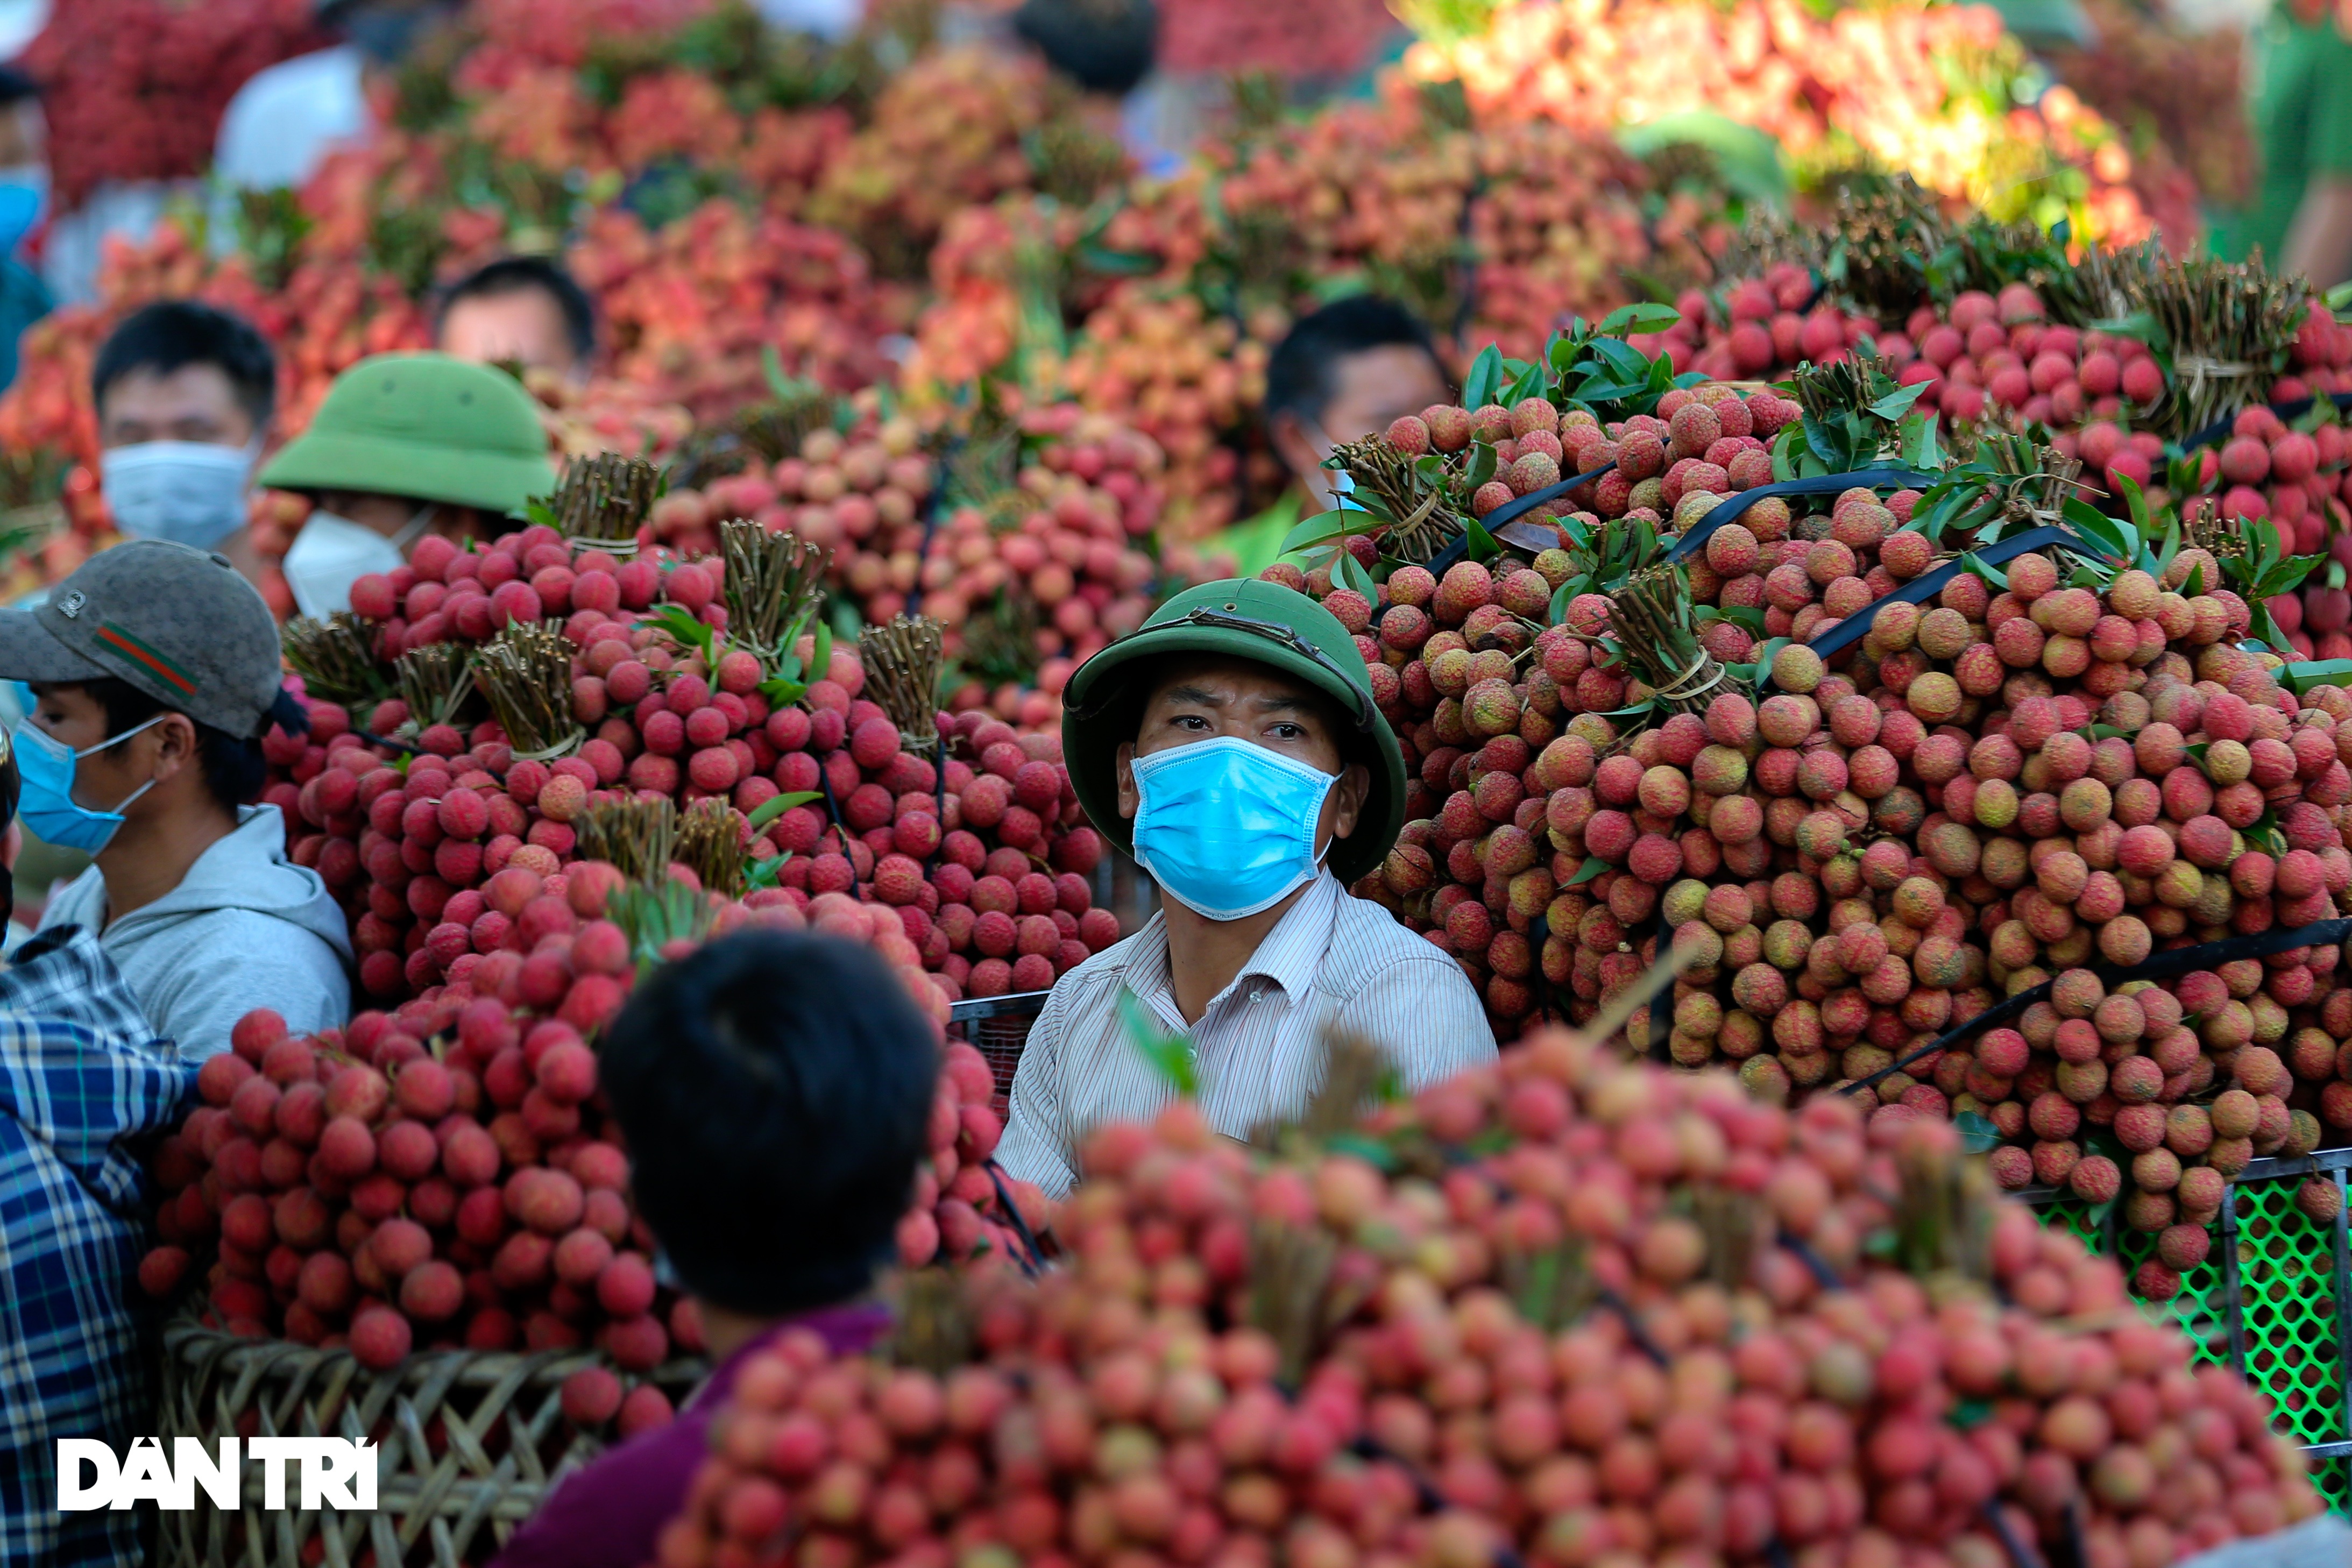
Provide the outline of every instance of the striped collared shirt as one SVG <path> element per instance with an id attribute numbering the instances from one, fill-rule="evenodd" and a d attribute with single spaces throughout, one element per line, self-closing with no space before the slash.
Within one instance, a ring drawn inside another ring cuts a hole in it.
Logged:
<path id="1" fill-rule="evenodd" d="M 1188 1030 L 1173 995 L 1163 916 L 1157 915 L 1139 932 L 1064 975 L 1032 1028 L 1015 1073 L 1008 1126 L 996 1157 L 1009 1173 L 1059 1198 L 1076 1180 L 1076 1149 L 1088 1131 L 1107 1122 L 1149 1120 L 1174 1092 L 1129 1037 L 1118 1009 L 1122 993 L 1132 994 L 1160 1028 L 1192 1037 L 1202 1111 L 1214 1130 L 1242 1139 L 1265 1120 L 1295 1118 L 1317 1090 L 1327 1029 L 1360 1036 L 1383 1049 L 1408 1090 L 1416 1090 L 1496 1055 L 1496 1043 L 1476 991 L 1452 957 L 1401 925 L 1381 905 L 1351 896 L 1325 871 L 1270 931 L 1250 960 Z"/>

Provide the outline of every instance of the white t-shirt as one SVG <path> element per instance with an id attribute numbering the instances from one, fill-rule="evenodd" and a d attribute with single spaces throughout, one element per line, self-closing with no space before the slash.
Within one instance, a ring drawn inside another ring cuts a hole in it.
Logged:
<path id="1" fill-rule="evenodd" d="M 362 86 L 362 55 L 354 46 L 338 46 L 281 62 L 259 71 L 241 87 L 226 110 L 216 142 L 215 172 L 231 185 L 259 190 L 303 184 L 337 144 L 363 140 L 373 126 Z"/>

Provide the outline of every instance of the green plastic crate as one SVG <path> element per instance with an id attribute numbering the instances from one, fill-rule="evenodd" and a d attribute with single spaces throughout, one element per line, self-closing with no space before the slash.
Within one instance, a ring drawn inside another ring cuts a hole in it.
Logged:
<path id="1" fill-rule="evenodd" d="M 2352 1149 L 2340 1149 L 2294 1161 L 2256 1160 L 2234 1185 L 2207 1260 L 2183 1275 L 2181 1291 L 2168 1303 L 2141 1303 L 2147 1315 L 2180 1328 L 2193 1343 L 2198 1359 L 2237 1367 L 2273 1402 L 2275 1427 L 2307 1448 L 2314 1479 L 2336 1513 L 2352 1515 L 2352 1404 L 2347 1404 L 2347 1326 L 2337 1306 L 2347 1294 L 2347 1218 L 2342 1212 L 2331 1227 L 2315 1223 L 2294 1204 L 2294 1192 L 2315 1169 L 2345 1188 Z M 2116 1257 L 2127 1272 L 2155 1254 L 2156 1237 L 2121 1228 L 2113 1211 L 2095 1225 L 2090 1206 L 2073 1197 L 2042 1189 L 2021 1194 L 2047 1225 L 2063 1227 L 2094 1249 Z"/>

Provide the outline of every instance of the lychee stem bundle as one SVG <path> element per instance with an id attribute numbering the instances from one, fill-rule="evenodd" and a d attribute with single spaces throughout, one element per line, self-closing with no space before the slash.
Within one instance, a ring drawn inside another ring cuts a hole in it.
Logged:
<path id="1" fill-rule="evenodd" d="M 859 635 L 859 654 L 866 677 L 866 694 L 898 727 L 905 749 L 926 754 L 937 748 L 937 695 L 945 663 L 943 625 L 930 617 L 900 615 L 885 625 L 866 627 Z"/>
<path id="2" fill-rule="evenodd" d="M 1385 555 L 1415 564 L 1431 559 L 1463 531 L 1459 513 L 1443 485 L 1432 486 L 1416 466 L 1414 456 L 1393 444 L 1385 435 L 1377 434 L 1334 448 L 1341 467 L 1360 489 L 1388 509 L 1381 543 Z"/>
<path id="3" fill-rule="evenodd" d="M 1613 596 L 1610 619 L 1612 635 L 1654 694 L 1655 702 L 1671 713 L 1703 714 L 1715 697 L 1732 688 L 1725 666 L 1701 645 L 1691 612 L 1687 580 L 1680 567 L 1662 566 L 1637 573 Z"/>
<path id="4" fill-rule="evenodd" d="M 476 654 L 475 674 L 498 722 L 505 730 L 518 759 L 546 760 L 575 750 L 586 735 L 574 718 L 572 705 L 570 645 L 556 625 L 512 624 Z"/>
<path id="5" fill-rule="evenodd" d="M 1964 1158 L 1958 1150 L 1932 1147 L 1921 1141 L 1900 1147 L 1895 1155 L 1900 1186 L 1894 1213 L 1899 1260 L 1907 1270 L 1922 1279 L 1943 1275 L 1982 1284 L 1992 1280 L 1991 1233 L 1997 1212 L 1993 1185 L 1982 1161 Z"/>
<path id="6" fill-rule="evenodd" d="M 394 664 L 394 685 L 408 711 L 409 722 L 416 730 L 453 724 L 474 689 L 474 671 L 466 648 L 457 643 L 437 643 L 424 645 L 403 655 Z"/>
<path id="7" fill-rule="evenodd" d="M 323 622 L 298 616 L 282 629 L 281 643 L 287 664 L 302 677 L 309 695 L 348 706 L 383 695 L 384 685 L 375 656 L 375 636 L 373 628 L 350 612 L 336 612 Z"/>
<path id="8" fill-rule="evenodd" d="M 663 879 L 676 854 L 678 823 L 676 806 L 667 797 L 651 800 L 631 798 L 591 806 L 577 821 L 577 844 L 582 859 L 611 863 L 633 883 L 648 883 Z"/>
<path id="9" fill-rule="evenodd" d="M 2227 263 L 2207 256 L 2158 264 L 2145 281 L 2137 304 L 2153 320 L 2171 351 L 2173 373 L 2163 414 L 2171 434 L 2186 434 L 2252 402 L 2294 343 L 2307 308 L 2307 287 L 2299 277 L 2281 277 L 2258 263 Z"/>
<path id="10" fill-rule="evenodd" d="M 686 810 L 676 832 L 675 859 L 695 872 L 704 889 L 730 899 L 741 896 L 745 887 L 744 820 L 725 800 L 713 797 L 696 801 Z"/>
<path id="11" fill-rule="evenodd" d="M 821 605 L 824 570 L 830 552 L 789 532 L 772 533 L 756 522 L 737 518 L 719 525 L 720 552 L 725 564 L 724 591 L 730 641 L 751 650 L 771 667 L 813 622 Z"/>
<path id="12" fill-rule="evenodd" d="M 732 422 L 731 434 L 735 439 L 768 462 L 774 463 L 797 454 L 803 441 L 814 431 L 831 424 L 833 401 L 819 388 L 803 381 L 788 383 L 782 396 L 745 410 Z"/>
<path id="13" fill-rule="evenodd" d="M 933 1267 L 899 1271 L 895 1277 L 894 1327 L 888 1344 L 891 1360 L 898 1364 L 919 1368 L 941 1377 L 971 1361 L 978 1333 L 971 1301 L 960 1276 L 950 1268 Z"/>
<path id="14" fill-rule="evenodd" d="M 637 531 L 647 517 L 661 487 L 658 471 L 646 460 L 608 452 L 593 457 L 569 462 L 550 506 L 557 528 L 573 542 L 574 548 L 593 548 L 613 554 L 633 554 L 637 547 Z"/>

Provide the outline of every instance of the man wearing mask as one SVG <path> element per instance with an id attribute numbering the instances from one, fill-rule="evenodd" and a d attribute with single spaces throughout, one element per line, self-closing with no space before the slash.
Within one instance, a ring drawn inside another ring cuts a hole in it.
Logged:
<path id="1" fill-rule="evenodd" d="M 343 915 L 317 873 L 288 859 L 286 823 L 275 805 L 251 805 L 265 778 L 260 739 L 273 723 L 302 727 L 301 709 L 281 688 L 277 629 L 267 605 L 224 558 L 161 540 L 131 540 L 90 559 L 35 609 L 0 612 L 0 679 L 18 682 L 26 716 L 12 736 L 23 782 L 21 821 L 36 838 L 92 856 L 93 866 L 47 901 L 39 932 L 75 925 L 92 932 L 131 987 L 154 1034 L 173 1041 L 182 1059 L 198 1060 L 227 1049 L 235 1021 L 256 1006 L 275 1009 L 298 1033 L 341 1026 L 351 1009 L 351 946 Z"/>
<path id="2" fill-rule="evenodd" d="M 0 389 L 12 384 L 16 374 L 18 340 L 25 329 L 47 313 L 54 302 L 50 292 L 26 259 L 25 246 L 47 216 L 49 180 L 46 156 L 46 124 L 36 84 L 20 70 L 0 65 Z"/>
<path id="3" fill-rule="evenodd" d="M 164 539 L 226 556 L 248 581 L 257 581 L 262 569 L 247 531 L 251 484 L 274 410 L 276 365 L 268 345 L 248 321 L 195 300 L 166 300 L 143 307 L 120 323 L 100 349 L 91 375 L 98 419 L 102 489 L 115 527 L 128 538 Z"/>
<path id="4" fill-rule="evenodd" d="M 194 1088 L 195 1069 L 160 1040 L 92 929 L 53 927 L 25 944 L 0 970 L 0 1186 L 9 1197 L 0 1207 L 0 1561 L 13 1564 L 120 1564 L 142 1561 L 141 1521 L 131 1511 L 58 1511 L 57 1439 L 96 1437 L 121 1453 L 156 1428 L 153 1354 L 136 1270 L 153 1240 L 141 1148 L 177 1122 Z M 0 833 L 6 832 L 20 793 L 13 746 L 0 734 Z M 0 918 L 13 904 L 11 877 L 0 867 Z"/>
<path id="5" fill-rule="evenodd" d="M 1265 415 L 1269 442 L 1293 481 L 1282 499 L 1257 517 L 1238 525 L 1212 544 L 1207 553 L 1231 552 L 1243 574 L 1255 575 L 1279 558 L 1282 541 L 1300 520 L 1334 507 L 1334 487 L 1342 477 L 1322 465 L 1336 445 L 1383 431 L 1397 418 L 1450 400 L 1450 390 L 1427 329 L 1402 307 L 1380 296 L 1360 295 L 1338 300 L 1299 319 L 1268 361 Z"/>
<path id="6" fill-rule="evenodd" d="M 419 538 L 432 531 L 462 544 L 508 532 L 526 500 L 551 492 L 555 481 L 538 405 L 509 373 L 437 353 L 402 353 L 365 359 L 338 377 L 307 430 L 278 453 L 259 476 L 264 486 L 309 493 L 318 507 L 294 540 L 280 566 L 302 615 L 319 618 L 350 608 L 349 590 L 362 576 L 397 570 Z"/>
<path id="7" fill-rule="evenodd" d="M 1149 1119 L 1172 1092 L 1129 1036 L 1123 1018 L 1137 1003 L 1155 1028 L 1187 1037 L 1202 1113 L 1216 1131 L 1242 1139 L 1262 1124 L 1296 1117 L 1317 1091 L 1328 1033 L 1368 1040 L 1415 1091 L 1496 1054 L 1480 998 L 1455 960 L 1345 886 L 1379 868 L 1401 829 L 1405 781 L 1400 745 L 1374 704 L 1362 658 L 1339 619 L 1303 594 L 1268 581 L 1225 580 L 1177 594 L 1132 635 L 1082 664 L 1066 690 L 1062 737 L 1074 789 L 1090 821 L 1152 876 L 1162 905 L 1142 930 L 1064 975 L 1028 1036 L 1013 1083 L 1008 1127 L 997 1156 L 1007 1171 L 1058 1198 L 1077 1178 L 1076 1150 L 1090 1129 L 1107 1121 Z"/>

